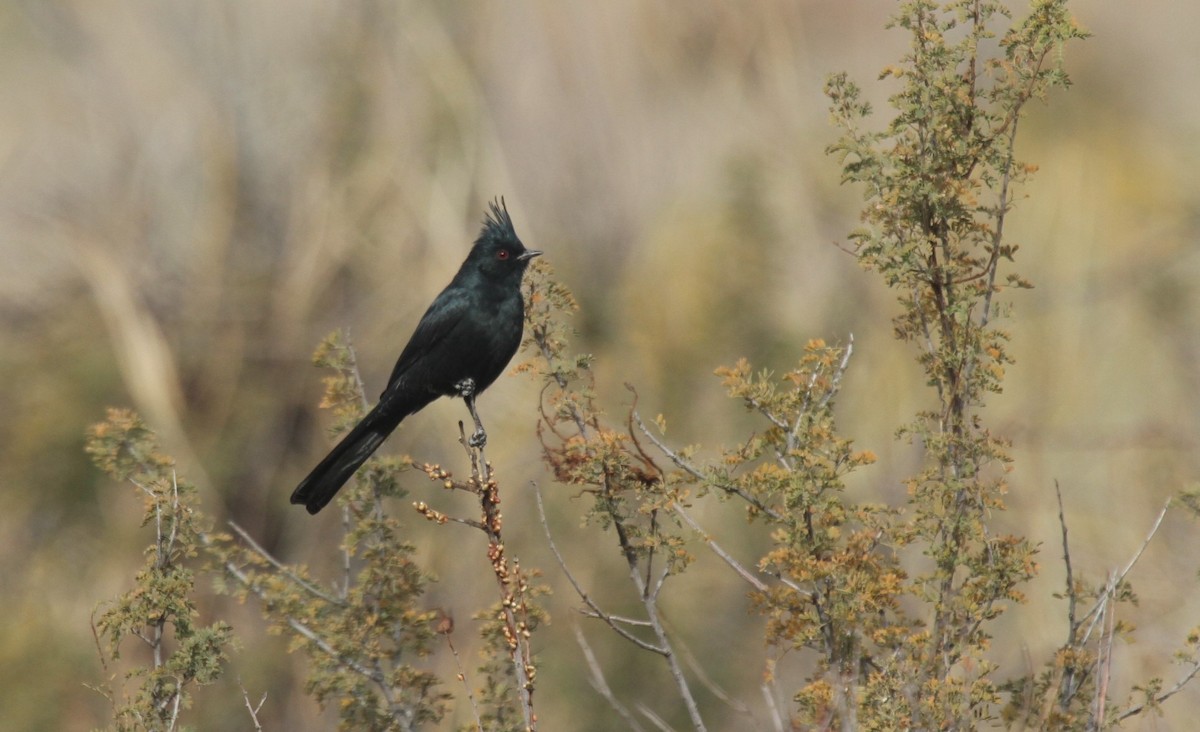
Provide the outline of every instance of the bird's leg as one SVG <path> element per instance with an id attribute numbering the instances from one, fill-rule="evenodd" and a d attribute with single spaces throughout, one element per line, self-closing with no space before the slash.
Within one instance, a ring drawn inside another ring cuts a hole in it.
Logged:
<path id="1" fill-rule="evenodd" d="M 468 444 L 472 447 L 477 448 L 483 448 L 486 444 L 487 436 L 476 409 L 474 395 L 464 398 L 475 424 L 475 431 L 468 440 Z"/>
<path id="2" fill-rule="evenodd" d="M 487 436 L 475 406 L 475 381 L 470 378 L 464 378 L 455 385 L 456 390 L 463 398 L 474 421 L 475 431 L 468 440 L 468 445 L 474 448 L 480 448 L 486 445 Z"/>

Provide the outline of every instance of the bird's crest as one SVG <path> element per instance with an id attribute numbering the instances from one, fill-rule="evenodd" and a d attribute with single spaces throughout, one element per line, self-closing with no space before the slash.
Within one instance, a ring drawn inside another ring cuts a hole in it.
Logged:
<path id="1" fill-rule="evenodd" d="M 518 238 L 505 204 L 504 197 L 489 202 L 489 209 L 484 221 L 483 227 L 480 234 L 480 239 L 518 240 Z"/>

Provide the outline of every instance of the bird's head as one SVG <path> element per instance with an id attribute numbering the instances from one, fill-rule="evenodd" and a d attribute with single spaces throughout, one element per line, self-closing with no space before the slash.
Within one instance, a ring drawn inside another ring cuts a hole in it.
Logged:
<path id="1" fill-rule="evenodd" d="M 527 249 L 517 235 L 502 198 L 498 201 L 491 202 L 480 233 L 467 260 L 491 279 L 512 279 L 518 282 L 529 263 L 535 257 L 541 255 L 541 251 Z"/>

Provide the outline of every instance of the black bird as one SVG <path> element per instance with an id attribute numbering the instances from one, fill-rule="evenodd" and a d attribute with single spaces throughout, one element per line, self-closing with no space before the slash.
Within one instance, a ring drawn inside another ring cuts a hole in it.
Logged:
<path id="1" fill-rule="evenodd" d="M 530 260 L 543 252 L 526 249 L 517 235 L 503 201 L 491 203 L 481 231 L 460 270 L 425 312 L 398 360 L 377 405 L 333 449 L 297 487 L 290 498 L 292 504 L 303 504 L 311 515 L 321 510 L 406 416 L 415 413 L 440 396 L 462 396 L 476 425 L 469 444 L 483 447 L 487 436 L 475 408 L 475 397 L 494 382 L 518 349 L 523 334 L 524 306 L 519 284 Z"/>

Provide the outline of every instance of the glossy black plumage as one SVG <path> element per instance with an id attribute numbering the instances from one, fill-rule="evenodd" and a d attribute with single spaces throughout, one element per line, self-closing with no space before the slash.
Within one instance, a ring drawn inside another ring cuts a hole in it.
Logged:
<path id="1" fill-rule="evenodd" d="M 481 445 L 487 440 L 474 406 L 474 398 L 496 380 L 521 344 L 524 314 L 520 283 L 529 261 L 542 252 L 524 248 L 502 203 L 492 203 L 482 229 L 470 253 L 449 285 L 438 295 L 422 317 L 399 358 L 377 405 L 351 430 L 296 488 L 291 497 L 292 504 L 304 504 L 311 515 L 322 509 L 404 418 L 441 396 L 463 396 L 476 424 L 471 443 Z"/>

